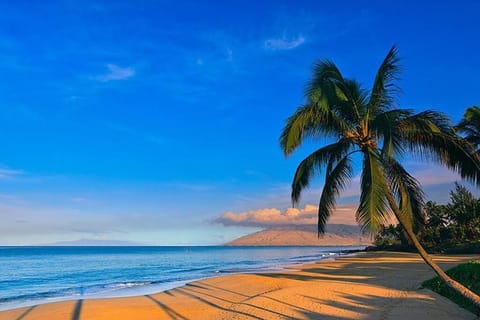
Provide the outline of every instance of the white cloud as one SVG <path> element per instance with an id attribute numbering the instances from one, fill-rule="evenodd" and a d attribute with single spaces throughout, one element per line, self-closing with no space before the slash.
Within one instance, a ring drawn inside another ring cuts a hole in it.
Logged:
<path id="1" fill-rule="evenodd" d="M 303 36 L 298 36 L 295 38 L 288 38 L 284 36 L 280 38 L 276 38 L 268 39 L 264 42 L 264 48 L 268 50 L 290 50 L 295 48 L 303 44 L 306 40 Z"/>
<path id="2" fill-rule="evenodd" d="M 124 80 L 129 78 L 135 75 L 135 69 L 131 67 L 121 67 L 117 65 L 113 64 L 107 64 L 107 69 L 108 67 L 109 72 L 103 74 L 96 77 L 97 80 L 104 82 L 116 80 Z"/>
<path id="3" fill-rule="evenodd" d="M 293 208 L 288 208 L 282 211 L 276 208 L 265 208 L 256 210 L 252 210 L 239 213 L 227 212 L 213 222 L 218 223 L 228 226 L 263 227 L 295 226 L 316 225 L 318 217 L 318 207 L 316 206 L 307 204 L 303 209 Z M 329 220 L 329 223 L 356 225 L 355 216 L 356 206 L 352 205 L 337 206 Z"/>

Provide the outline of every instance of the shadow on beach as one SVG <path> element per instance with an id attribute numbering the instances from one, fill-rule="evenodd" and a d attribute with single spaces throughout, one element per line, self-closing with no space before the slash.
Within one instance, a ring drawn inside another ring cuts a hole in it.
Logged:
<path id="1" fill-rule="evenodd" d="M 126 298 L 80 300 L 0 312 L 0 319 L 26 320 L 43 319 L 46 314 L 50 320 L 141 319 L 186 319 L 190 320 L 203 319 L 337 319 L 407 319 L 411 320 L 430 319 L 442 320 L 459 319 L 476 319 L 474 315 L 460 308 L 444 298 L 424 289 L 420 289 L 420 282 L 434 275 L 417 254 L 380 252 L 341 257 L 336 260 L 304 265 L 295 270 L 275 273 L 245 274 L 236 274 L 196 281 L 181 287 L 155 294 Z M 434 258 L 446 269 L 460 262 L 468 260 L 473 256 L 438 256 Z M 65 316 L 70 309 L 68 318 L 53 310 L 61 310 Z"/>

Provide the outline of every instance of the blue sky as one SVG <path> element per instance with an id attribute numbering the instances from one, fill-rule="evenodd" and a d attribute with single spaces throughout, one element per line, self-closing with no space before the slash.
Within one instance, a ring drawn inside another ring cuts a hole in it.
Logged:
<path id="1" fill-rule="evenodd" d="M 382 59 L 393 44 L 398 45 L 403 65 L 399 106 L 421 110 L 429 108 L 446 112 L 456 123 L 466 108 L 479 103 L 479 2 L 475 1 L 428 2 L 371 2 L 267 1 L 260 3 L 236 1 L 71 1 L 1 1 L 0 17 L 0 144 L 2 148 L 0 163 L 0 245 L 37 244 L 86 238 L 128 240 L 161 245 L 192 244 L 218 244 L 258 229 L 252 227 L 228 226 L 211 222 L 226 213 L 259 212 L 267 208 L 286 209 L 289 205 L 289 186 L 296 164 L 313 149 L 308 145 L 291 158 L 285 160 L 278 145 L 278 137 L 285 120 L 303 101 L 303 89 L 315 60 L 322 58 L 332 59 L 346 76 L 356 78 L 368 87 Z M 439 201 L 446 200 L 455 175 L 408 159 L 409 167 L 424 184 L 431 197 Z M 303 204 L 314 204 L 323 180 L 320 176 L 312 190 L 306 193 Z M 344 194 L 343 204 L 352 205 L 356 188 Z"/>

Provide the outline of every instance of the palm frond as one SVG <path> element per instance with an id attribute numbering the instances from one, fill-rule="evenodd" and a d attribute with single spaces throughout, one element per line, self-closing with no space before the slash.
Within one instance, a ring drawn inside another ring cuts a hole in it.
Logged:
<path id="1" fill-rule="evenodd" d="M 410 131 L 417 132 L 448 132 L 452 131 L 452 126 L 450 121 L 448 117 L 443 113 L 431 110 L 427 110 L 422 112 L 415 114 L 405 118 L 400 124 L 402 131 L 406 132 Z"/>
<path id="2" fill-rule="evenodd" d="M 396 94 L 400 91 L 395 82 L 398 78 L 398 75 L 400 71 L 398 53 L 396 47 L 392 46 L 378 70 L 373 85 L 369 102 L 369 113 L 373 116 L 379 112 L 383 111 L 387 108 L 390 108 L 394 101 Z"/>
<path id="3" fill-rule="evenodd" d="M 326 104 L 331 112 L 350 124 L 359 122 L 359 111 L 356 105 L 355 100 L 367 95 L 366 91 L 362 89 L 358 82 L 344 78 L 334 63 L 328 60 L 321 60 L 314 67 L 312 80 L 308 82 L 305 91 L 306 99 L 311 103 L 322 103 Z"/>
<path id="4" fill-rule="evenodd" d="M 427 160 L 433 160 L 445 166 L 451 170 L 458 173 L 461 177 L 475 184 L 480 185 L 480 159 L 474 154 L 474 150 L 472 145 L 464 139 L 455 134 L 453 128 L 446 117 L 440 113 L 432 111 L 426 111 L 407 118 L 400 122 L 399 127 L 399 135 L 405 148 L 413 154 Z"/>
<path id="5" fill-rule="evenodd" d="M 289 155 L 299 147 L 306 138 L 315 138 L 333 136 L 337 137 L 348 128 L 348 126 L 343 119 L 338 117 L 325 107 L 324 101 L 319 101 L 315 104 L 311 103 L 298 108 L 292 116 L 287 119 L 286 124 L 280 136 L 280 146 L 285 156 Z"/>
<path id="6" fill-rule="evenodd" d="M 332 108 L 341 118 L 345 119 L 353 126 L 357 125 L 365 115 L 366 111 L 367 111 L 366 104 L 368 97 L 368 91 L 361 86 L 357 81 L 349 79 L 345 79 L 342 83 L 337 83 L 337 97 L 344 97 L 334 105 Z"/>
<path id="7" fill-rule="evenodd" d="M 292 193 L 291 191 L 292 204 L 295 205 L 299 202 L 302 190 L 308 187 L 312 178 L 320 172 L 322 167 L 335 162 L 345 156 L 350 147 L 350 143 L 346 140 L 340 140 L 339 142 L 331 144 L 317 150 L 305 158 L 299 165 L 296 170 L 292 184 Z"/>
<path id="8" fill-rule="evenodd" d="M 480 107 L 474 106 L 467 109 L 464 114 L 463 118 L 457 126 L 456 129 L 461 133 L 465 134 L 465 139 L 471 143 L 477 148 L 480 146 Z"/>
<path id="9" fill-rule="evenodd" d="M 361 226 L 363 231 L 368 231 L 374 233 L 380 229 L 387 221 L 389 216 L 388 209 L 388 202 L 386 196 L 387 188 L 388 188 L 383 170 L 382 162 L 377 153 L 370 149 L 363 150 L 363 165 L 361 179 L 361 188 L 360 203 L 356 215 L 357 221 Z"/>
<path id="10" fill-rule="evenodd" d="M 423 158 L 433 160 L 445 166 L 460 175 L 462 179 L 465 179 L 474 184 L 480 187 L 480 160 L 472 148 L 472 145 L 463 139 L 452 134 L 444 133 L 433 133 L 428 135 L 416 135 L 412 137 L 412 141 L 409 146 L 412 153 L 419 155 Z"/>
<path id="11" fill-rule="evenodd" d="M 418 180 L 411 176 L 399 162 L 392 158 L 383 158 L 386 176 L 389 183 L 389 186 L 399 205 L 400 212 L 404 217 L 403 221 L 409 222 L 409 225 L 403 227 L 411 227 L 423 225 L 425 224 L 425 216 L 423 208 L 425 203 L 424 199 L 425 195 Z"/>
<path id="12" fill-rule="evenodd" d="M 398 132 L 399 123 L 404 119 L 411 116 L 413 114 L 413 110 L 407 109 L 393 109 L 379 114 L 371 120 L 370 126 L 370 130 L 377 133 L 378 139 L 383 139 L 382 152 L 382 156 L 390 157 L 390 158 L 400 154 L 404 151 Z"/>
<path id="13" fill-rule="evenodd" d="M 320 199 L 318 211 L 318 235 L 325 233 L 325 225 L 335 206 L 336 202 L 336 198 L 345 187 L 346 185 L 351 179 L 353 171 L 352 164 L 349 156 L 347 155 L 335 165 L 333 160 L 329 162 L 329 167 L 335 167 L 332 169 L 327 171 L 324 187 L 323 187 Z"/>
<path id="14" fill-rule="evenodd" d="M 333 93 L 332 89 L 334 89 L 333 84 L 344 81 L 342 74 L 333 62 L 329 60 L 321 60 L 316 63 L 313 69 L 313 75 L 312 80 L 308 82 L 305 91 L 305 96 L 311 101 L 315 101 L 319 97 L 329 92 Z"/>

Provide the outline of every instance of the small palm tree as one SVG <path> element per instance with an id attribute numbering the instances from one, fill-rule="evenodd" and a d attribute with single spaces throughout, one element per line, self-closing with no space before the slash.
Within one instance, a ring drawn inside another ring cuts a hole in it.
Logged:
<path id="1" fill-rule="evenodd" d="M 336 199 L 353 177 L 355 160 L 361 157 L 361 189 L 360 200 L 356 215 L 357 222 L 367 231 L 375 232 L 394 215 L 424 260 L 447 284 L 480 307 L 480 297 L 470 290 L 452 279 L 433 261 L 419 242 L 414 232 L 414 225 L 423 221 L 424 194 L 419 183 L 399 162 L 399 158 L 406 153 L 435 161 L 455 171 L 468 180 L 480 184 L 480 163 L 472 153 L 471 145 L 455 134 L 447 116 L 431 110 L 418 113 L 408 109 L 393 108 L 398 88 L 395 84 L 399 70 L 396 47 L 392 47 L 378 70 L 371 91 L 366 90 L 355 80 L 344 78 L 333 62 L 326 60 L 319 61 L 314 67 L 313 76 L 306 88 L 306 101 L 287 121 L 280 138 L 281 148 L 286 156 L 290 155 L 307 139 L 325 139 L 331 142 L 310 154 L 298 165 L 292 184 L 292 203 L 298 204 L 301 193 L 309 184 L 314 175 L 325 169 L 325 183 L 320 196 L 318 212 L 318 233 L 324 233 L 326 223 L 336 204 Z"/>

